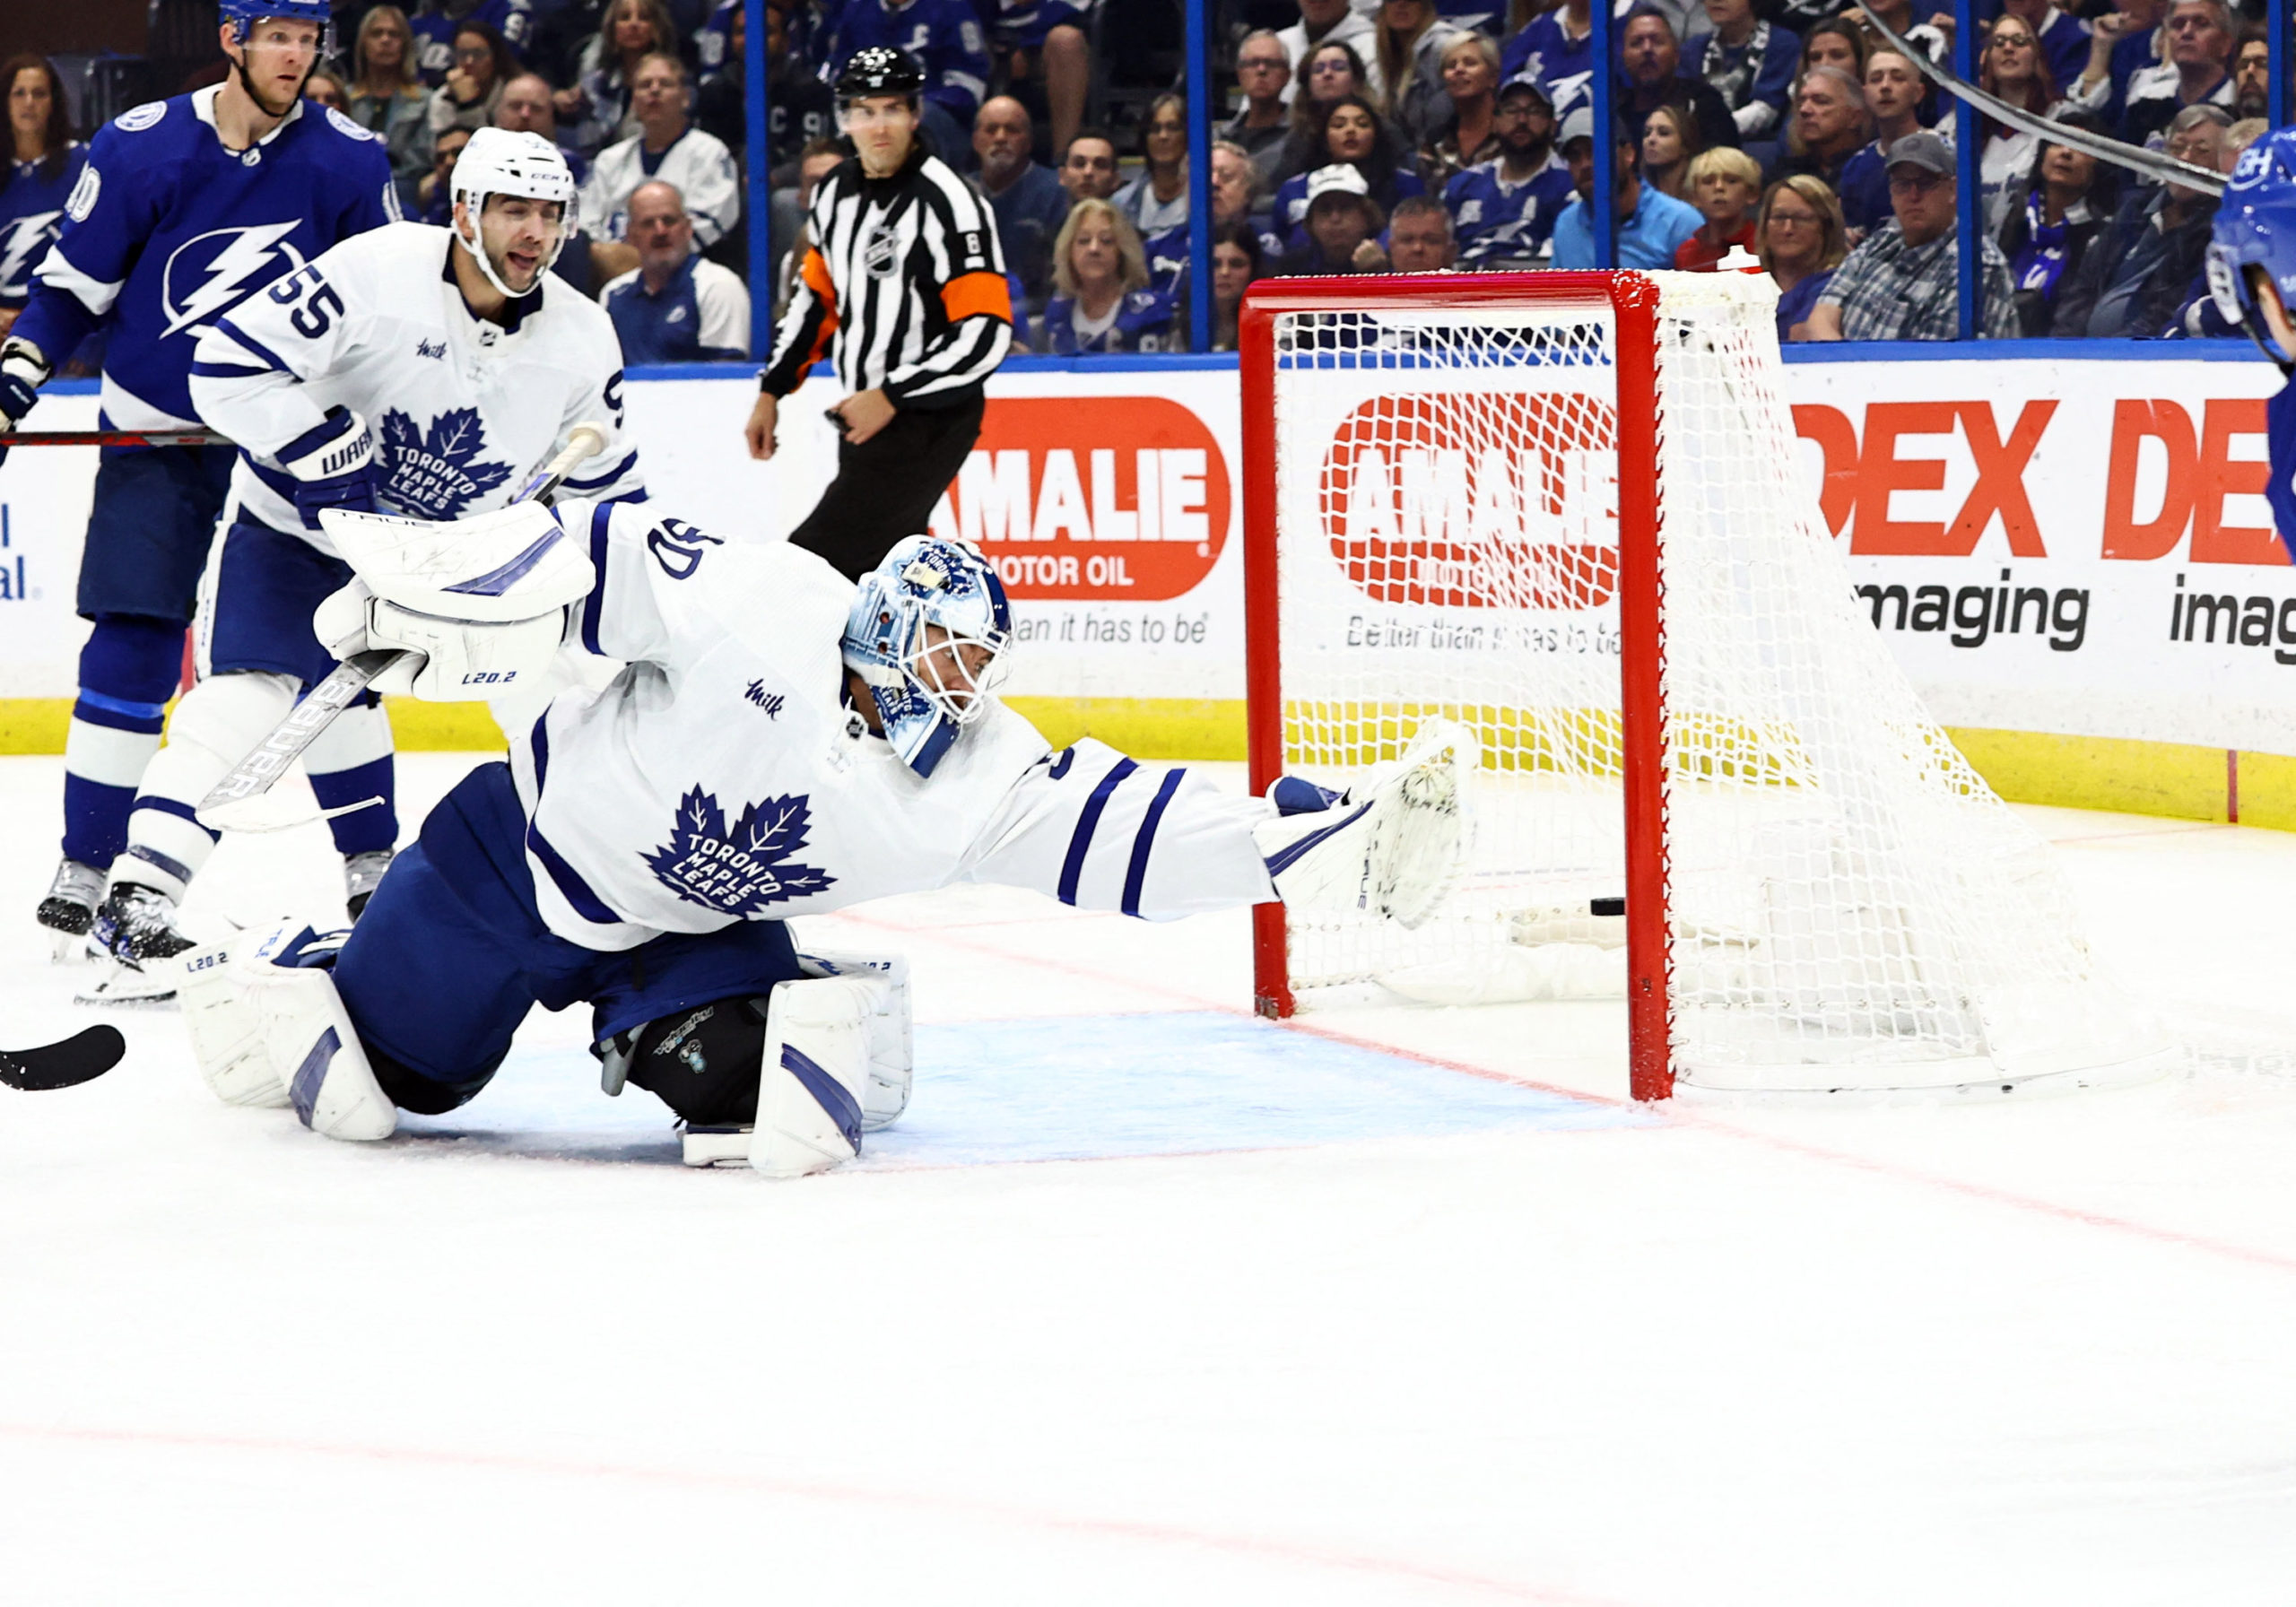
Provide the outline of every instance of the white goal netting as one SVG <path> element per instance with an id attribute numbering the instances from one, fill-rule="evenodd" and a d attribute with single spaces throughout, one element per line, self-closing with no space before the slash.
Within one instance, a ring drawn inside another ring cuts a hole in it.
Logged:
<path id="1" fill-rule="evenodd" d="M 1617 323 L 1605 300 L 1435 307 L 1406 300 L 1279 314 L 1274 336 L 1280 664 L 1286 768 L 1338 781 L 1395 752 L 1428 714 L 1463 720 L 1483 742 L 1475 855 L 1467 884 L 1435 921 L 1413 933 L 1363 916 L 1292 916 L 1287 977 L 1300 1006 L 1396 995 L 1453 1003 L 1595 995 L 1624 987 L 1615 899 L 1629 891 L 1622 822 L 1617 408 L 1657 409 L 1665 875 L 1632 890 L 1665 899 L 1673 1070 L 1692 1085 L 1786 1090 L 1972 1086 L 2126 1065 L 2164 1047 L 2092 960 L 2048 848 L 1975 775 L 1934 722 L 1862 612 L 1805 482 L 1782 388 L 1769 284 L 1736 274 L 1659 274 L 1657 396 L 1618 395 Z"/>

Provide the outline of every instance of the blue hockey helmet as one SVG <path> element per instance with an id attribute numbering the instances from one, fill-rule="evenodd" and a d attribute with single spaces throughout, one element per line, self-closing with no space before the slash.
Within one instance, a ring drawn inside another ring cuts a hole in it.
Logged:
<path id="1" fill-rule="evenodd" d="M 920 776 L 928 776 L 954 742 L 961 728 L 981 718 L 987 710 L 987 694 L 1001 678 L 1013 630 L 1010 604 L 1001 581 L 987 558 L 968 543 L 916 534 L 897 543 L 875 569 L 861 578 L 842 641 L 844 662 L 868 684 L 887 738 L 906 764 Z"/>
<path id="2" fill-rule="evenodd" d="M 2296 322 L 2296 128 L 2277 130 L 2252 143 L 2239 159 L 2215 213 L 2206 265 L 2211 297 L 2226 320 L 2241 325 L 2267 356 L 2285 370 L 2296 368 L 2296 351 L 2281 349 L 2258 309 L 2251 269 L 2259 269 L 2269 279 L 2292 322 Z"/>
<path id="3" fill-rule="evenodd" d="M 255 24 L 267 18 L 310 22 L 320 27 L 320 52 L 323 57 L 333 53 L 332 14 L 331 0 L 219 0 L 219 21 L 232 25 L 236 42 L 244 46 Z"/>

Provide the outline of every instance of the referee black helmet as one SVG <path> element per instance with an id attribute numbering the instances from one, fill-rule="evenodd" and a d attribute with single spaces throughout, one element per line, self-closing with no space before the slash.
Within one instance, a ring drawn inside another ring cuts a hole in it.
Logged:
<path id="1" fill-rule="evenodd" d="M 902 49 L 877 45 L 857 51 L 848 61 L 834 84 L 834 93 L 840 103 L 868 96 L 901 96 L 915 103 L 926 83 L 923 70 L 915 58 Z"/>

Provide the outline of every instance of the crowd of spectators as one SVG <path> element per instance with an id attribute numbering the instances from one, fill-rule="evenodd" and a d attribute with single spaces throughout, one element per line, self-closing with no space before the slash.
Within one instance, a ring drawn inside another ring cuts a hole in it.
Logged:
<path id="1" fill-rule="evenodd" d="M 2070 336 L 2219 334 L 2201 292 L 2201 257 L 2215 202 L 2200 190 L 2149 182 L 2031 133 L 1979 120 L 1979 195 L 1958 194 L 1952 106 L 1867 22 L 1868 9 L 1933 59 L 1951 52 L 1952 14 L 1902 0 L 1635 0 L 1613 19 L 1613 127 L 1595 127 L 1589 0 L 1216 0 L 1211 247 L 1213 350 L 1231 346 L 1242 289 L 1261 275 L 1591 267 L 1596 140 L 1614 142 L 1616 262 L 1627 267 L 1764 268 L 1780 287 L 1779 334 L 1787 340 L 1947 338 L 1958 330 L 1959 214 L 1979 209 L 1982 334 Z M 748 261 L 744 7 L 736 0 L 424 0 L 416 8 L 346 0 L 337 7 L 338 54 L 307 91 L 386 141 L 408 218 L 445 222 L 453 163 L 473 130 L 489 124 L 544 135 L 563 149 L 580 185 L 579 239 L 555 271 L 610 308 L 636 362 L 749 356 L 749 294 L 782 300 L 813 187 L 843 158 L 829 83 L 855 49 L 893 43 L 925 66 L 925 137 L 978 186 L 996 214 L 1011 277 L 1019 347 L 1067 354 L 1187 349 L 1191 199 L 1186 94 L 1107 95 L 1091 42 L 1128 0 L 767 0 L 770 262 Z M 2226 169 L 2261 127 L 2270 75 L 2261 28 L 2222 0 L 1984 0 L 1975 56 L 1982 86 L 2040 117 Z M 38 142 L 28 124 L 17 135 L 19 168 Z"/>

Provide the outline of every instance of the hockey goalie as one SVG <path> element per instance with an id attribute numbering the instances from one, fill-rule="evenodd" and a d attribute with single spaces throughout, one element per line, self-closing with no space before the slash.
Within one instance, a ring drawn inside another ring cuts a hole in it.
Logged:
<path id="1" fill-rule="evenodd" d="M 1410 925 L 1431 916 L 1461 875 L 1470 837 L 1474 737 L 1439 721 L 1344 795 L 1288 777 L 1260 799 L 1228 795 L 1187 768 L 1144 766 L 1089 738 L 1058 751 L 994 695 L 1012 642 L 1011 610 L 995 571 L 972 547 L 920 535 L 903 541 L 857 587 L 817 556 L 783 543 L 727 543 L 656 504 L 525 503 L 455 525 L 331 510 L 326 527 L 358 578 L 318 608 L 317 635 L 337 657 L 379 647 L 411 651 L 395 675 L 413 695 L 454 698 L 513 664 L 542 665 L 567 640 L 627 665 L 607 687 L 561 693 L 502 761 L 479 766 L 437 806 L 347 935 L 283 921 L 186 956 L 182 995 L 201 1073 L 227 1103 L 292 1107 L 306 1125 L 335 1139 L 387 1138 L 400 1110 L 439 1114 L 470 1100 L 493 1076 L 529 1008 L 590 1003 L 605 1089 L 648 1089 L 683 1120 L 690 1161 L 740 1161 L 784 1177 L 838 1166 L 905 1108 L 911 1075 L 905 965 L 895 958 L 798 954 L 787 920 L 966 880 L 1034 889 L 1074 907 L 1158 919 L 1270 900 L 1366 910 Z"/>

